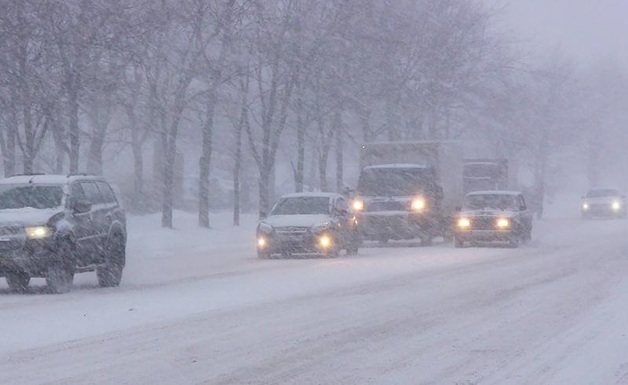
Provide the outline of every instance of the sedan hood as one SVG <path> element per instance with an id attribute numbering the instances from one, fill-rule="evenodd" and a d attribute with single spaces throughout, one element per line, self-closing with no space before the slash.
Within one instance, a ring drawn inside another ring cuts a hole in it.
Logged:
<path id="1" fill-rule="evenodd" d="M 298 227 L 309 227 L 330 221 L 331 217 L 328 215 L 322 214 L 316 214 L 312 215 L 276 215 L 267 217 L 262 221 L 276 228 L 293 226 Z"/>
<path id="2" fill-rule="evenodd" d="M 0 210 L 0 226 L 18 226 L 39 225 L 46 224 L 51 217 L 61 212 L 62 208 L 50 209 L 37 209 L 28 207 L 30 208 L 10 209 Z"/>

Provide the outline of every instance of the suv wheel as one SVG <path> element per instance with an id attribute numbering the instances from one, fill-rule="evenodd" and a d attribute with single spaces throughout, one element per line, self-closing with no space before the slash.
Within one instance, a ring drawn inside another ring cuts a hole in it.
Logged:
<path id="1" fill-rule="evenodd" d="M 72 288 L 74 275 L 73 271 L 67 265 L 60 263 L 55 263 L 48 267 L 45 278 L 49 289 L 52 293 L 57 294 L 61 294 L 69 292 Z"/>
<path id="2" fill-rule="evenodd" d="M 97 268 L 97 276 L 100 287 L 115 287 L 119 285 L 122 277 L 122 274 L 125 263 L 125 243 L 124 238 L 120 235 L 113 235 L 108 241 L 107 243 L 105 259 L 105 263 Z"/>
<path id="3" fill-rule="evenodd" d="M 8 273 L 6 276 L 6 280 L 8 285 L 11 290 L 20 292 L 25 291 L 28 286 L 30 281 L 30 277 L 27 273 L 23 272 L 15 272 L 13 273 Z"/>

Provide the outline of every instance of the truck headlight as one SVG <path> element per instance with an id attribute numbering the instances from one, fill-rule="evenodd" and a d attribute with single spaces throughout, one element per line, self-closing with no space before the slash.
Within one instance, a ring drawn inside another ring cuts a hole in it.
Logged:
<path id="1" fill-rule="evenodd" d="M 424 199 L 422 198 L 413 198 L 411 202 L 411 210 L 414 211 L 421 211 L 425 209 L 426 205 L 426 203 Z"/>
<path id="2" fill-rule="evenodd" d="M 364 210 L 364 201 L 360 199 L 357 199 L 353 200 L 352 206 L 355 211 L 360 211 Z"/>
<path id="3" fill-rule="evenodd" d="M 621 209 L 621 203 L 618 201 L 614 201 L 611 206 L 614 211 L 617 211 Z"/>
<path id="4" fill-rule="evenodd" d="M 41 239 L 49 237 L 52 233 L 52 229 L 50 227 L 46 226 L 34 226 L 32 227 L 27 227 L 25 228 L 26 236 L 30 239 Z"/>
<path id="5" fill-rule="evenodd" d="M 510 227 L 510 220 L 507 218 L 499 218 L 498 220 L 497 218 L 496 224 L 497 228 L 504 229 Z"/>
<path id="6" fill-rule="evenodd" d="M 469 218 L 463 217 L 464 218 L 459 218 L 457 222 L 457 226 L 462 229 L 467 229 L 471 226 L 471 222 Z"/>

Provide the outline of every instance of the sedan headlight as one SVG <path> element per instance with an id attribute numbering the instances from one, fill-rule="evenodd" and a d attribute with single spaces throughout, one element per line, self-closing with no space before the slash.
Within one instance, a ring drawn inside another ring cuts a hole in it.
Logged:
<path id="1" fill-rule="evenodd" d="M 425 199 L 421 197 L 417 197 L 417 198 L 412 199 L 411 204 L 411 210 L 414 211 L 421 211 L 425 209 L 426 205 Z"/>
<path id="2" fill-rule="evenodd" d="M 47 226 L 35 226 L 31 227 L 27 227 L 25 228 L 26 236 L 30 239 L 41 239 L 49 237 L 53 232 L 51 228 Z"/>
<path id="3" fill-rule="evenodd" d="M 457 219 L 457 226 L 461 229 L 467 229 L 471 226 L 471 222 L 469 218 L 464 217 Z"/>
<path id="4" fill-rule="evenodd" d="M 504 229 L 510 227 L 510 220 L 507 218 L 498 218 L 496 222 L 496 224 L 497 228 L 502 229 Z"/>
<path id="5" fill-rule="evenodd" d="M 260 222 L 258 226 L 258 231 L 262 233 L 269 234 L 273 232 L 273 227 L 269 224 L 265 222 Z"/>

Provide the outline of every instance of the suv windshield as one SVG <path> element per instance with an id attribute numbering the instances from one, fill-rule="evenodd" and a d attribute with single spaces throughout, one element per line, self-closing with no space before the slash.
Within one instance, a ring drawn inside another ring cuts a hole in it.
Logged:
<path id="1" fill-rule="evenodd" d="M 432 190 L 434 177 L 432 168 L 418 168 L 420 167 L 406 168 L 397 167 L 395 168 L 367 168 L 363 170 L 359 178 L 358 185 L 358 192 L 363 195 L 368 196 L 410 196 L 418 193 Z"/>
<path id="2" fill-rule="evenodd" d="M 63 190 L 61 186 L 57 185 L 0 185 L 0 210 L 10 209 L 31 208 L 42 209 L 55 208 L 61 206 L 63 195 Z"/>
<path id="3" fill-rule="evenodd" d="M 498 194 L 473 194 L 466 197 L 465 207 L 469 209 L 475 209 L 494 208 L 503 210 L 508 209 L 515 209 L 517 208 L 515 195 Z"/>
<path id="4" fill-rule="evenodd" d="M 278 215 L 319 214 L 328 214 L 330 206 L 329 197 L 290 197 L 281 199 L 273 209 L 270 215 Z"/>

